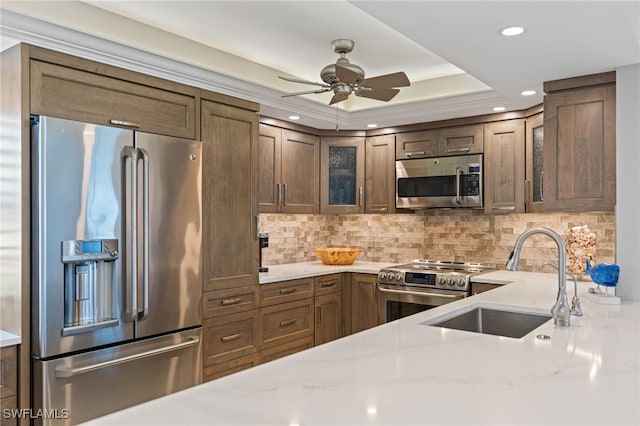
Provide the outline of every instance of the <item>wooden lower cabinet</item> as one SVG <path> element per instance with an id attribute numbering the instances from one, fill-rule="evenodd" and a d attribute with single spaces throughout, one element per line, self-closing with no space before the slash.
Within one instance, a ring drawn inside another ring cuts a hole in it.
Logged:
<path id="1" fill-rule="evenodd" d="M 350 310 L 351 316 L 351 333 L 359 332 L 378 325 L 377 310 L 377 293 L 376 289 L 377 275 L 371 274 L 352 273 L 350 282 L 351 292 Z"/>
<path id="2" fill-rule="evenodd" d="M 0 347 L 0 415 L 2 419 L 2 425 L 17 425 L 17 418 L 6 418 L 3 416 L 4 410 L 18 409 L 17 402 L 17 346 Z"/>
<path id="3" fill-rule="evenodd" d="M 210 380 L 257 364 L 258 356 L 258 340 L 259 332 L 258 309 L 204 320 L 204 337 L 203 341 L 204 361 L 204 380 Z"/>
<path id="4" fill-rule="evenodd" d="M 313 313 L 313 298 L 305 299 L 261 308 L 259 313 L 260 329 L 260 348 L 264 349 L 276 346 L 286 342 L 313 335 L 314 318 Z"/>
<path id="5" fill-rule="evenodd" d="M 259 362 L 262 363 L 268 362 L 305 350 L 314 346 L 314 339 L 312 335 L 304 338 L 285 343 L 269 348 L 260 351 L 259 358 Z"/>
<path id="6" fill-rule="evenodd" d="M 342 305 L 342 293 L 334 293 L 315 297 L 315 345 L 319 345 L 334 340 L 343 336 Z"/>

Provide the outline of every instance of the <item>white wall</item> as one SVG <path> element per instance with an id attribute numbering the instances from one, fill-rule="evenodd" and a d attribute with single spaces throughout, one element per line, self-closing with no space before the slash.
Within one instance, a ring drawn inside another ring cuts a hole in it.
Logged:
<path id="1" fill-rule="evenodd" d="M 620 267 L 620 279 L 617 289 L 616 294 L 624 300 L 629 300 L 640 302 L 640 64 L 636 64 L 617 69 L 616 82 L 616 177 L 617 185 L 616 196 L 617 200 L 616 213 L 616 262 Z"/>

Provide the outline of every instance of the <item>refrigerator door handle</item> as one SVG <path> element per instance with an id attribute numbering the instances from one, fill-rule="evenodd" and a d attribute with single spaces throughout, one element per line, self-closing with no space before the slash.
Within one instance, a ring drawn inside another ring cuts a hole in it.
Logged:
<path id="1" fill-rule="evenodd" d="M 143 164 L 143 180 L 142 189 L 143 193 L 142 202 L 143 215 L 142 224 L 143 245 L 142 260 L 143 302 L 142 310 L 138 312 L 138 321 L 144 320 L 148 316 L 149 310 L 149 156 L 147 151 L 142 148 L 137 148 Z"/>
<path id="2" fill-rule="evenodd" d="M 130 235 L 130 248 L 129 252 L 130 270 L 128 275 L 125 274 L 125 288 L 129 288 L 131 294 L 130 299 L 131 303 L 130 310 L 126 309 L 125 315 L 127 320 L 134 321 L 138 318 L 137 305 L 137 231 L 137 170 L 138 152 L 133 146 L 124 146 L 122 154 L 123 161 L 122 173 L 126 175 L 126 160 L 131 159 L 131 180 L 128 186 L 130 191 L 130 202 L 128 206 L 129 213 L 130 227 L 128 234 Z M 125 178 L 123 176 L 123 183 Z M 127 186 L 125 182 L 124 186 Z"/>
<path id="3" fill-rule="evenodd" d="M 111 360 L 89 365 L 87 366 L 74 368 L 61 366 L 55 367 L 55 376 L 58 378 L 66 378 L 75 376 L 97 370 L 110 367 L 121 364 L 164 353 L 182 349 L 193 346 L 198 344 L 200 340 L 199 337 L 193 336 L 184 342 L 139 353 Z"/>

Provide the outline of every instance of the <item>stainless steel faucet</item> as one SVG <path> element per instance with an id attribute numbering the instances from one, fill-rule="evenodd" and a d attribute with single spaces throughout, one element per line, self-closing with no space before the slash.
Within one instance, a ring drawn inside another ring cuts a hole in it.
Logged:
<path id="1" fill-rule="evenodd" d="M 556 303 L 551 309 L 551 313 L 555 324 L 562 326 L 570 326 L 570 308 L 566 291 L 566 247 L 562 238 L 558 234 L 551 230 L 546 228 L 535 228 L 526 231 L 519 236 L 507 261 L 505 267 L 509 270 L 516 271 L 519 262 L 520 254 L 524 241 L 533 234 L 543 234 L 552 238 L 556 243 L 558 250 L 558 291 Z"/>

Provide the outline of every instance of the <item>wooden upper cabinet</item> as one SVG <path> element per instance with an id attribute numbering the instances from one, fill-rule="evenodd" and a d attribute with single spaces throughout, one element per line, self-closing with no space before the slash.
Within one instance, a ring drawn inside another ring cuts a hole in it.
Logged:
<path id="1" fill-rule="evenodd" d="M 525 125 L 526 129 L 525 148 L 525 159 L 526 163 L 525 168 L 525 179 L 526 183 L 525 194 L 525 211 L 538 213 L 544 211 L 543 203 L 544 195 L 543 179 L 544 173 L 544 155 L 543 151 L 544 143 L 544 121 L 543 114 L 539 113 L 526 119 Z"/>
<path id="2" fill-rule="evenodd" d="M 320 213 L 364 213 L 365 137 L 323 137 L 321 141 L 321 172 L 320 195 Z"/>
<path id="3" fill-rule="evenodd" d="M 369 137 L 366 140 L 365 157 L 365 213 L 395 213 L 395 135 L 384 135 L 383 136 Z"/>
<path id="4" fill-rule="evenodd" d="M 258 285 L 258 246 L 256 218 L 257 214 L 258 138 L 258 118 L 256 112 L 208 101 L 202 101 L 201 128 L 203 165 L 203 270 L 204 278 L 203 287 L 205 291 L 217 290 L 254 285 Z"/>
<path id="5" fill-rule="evenodd" d="M 261 213 L 317 213 L 319 208 L 320 140 L 318 136 L 276 127 L 260 124 L 260 145 L 259 150 L 260 164 L 259 207 Z"/>
<path id="6" fill-rule="evenodd" d="M 439 130 L 438 145 L 438 155 L 445 156 L 454 155 L 475 154 L 483 152 L 483 125 L 479 124 L 478 125 L 462 126 L 457 127 L 445 128 Z"/>
<path id="7" fill-rule="evenodd" d="M 151 86 L 45 62 L 30 60 L 31 87 L 30 91 L 31 113 L 105 125 L 117 126 L 152 133 L 191 139 L 196 139 L 196 105 L 195 96 L 166 90 Z"/>
<path id="8" fill-rule="evenodd" d="M 524 199 L 525 187 L 524 171 L 525 165 L 525 129 L 524 120 L 518 119 L 484 124 L 484 196 L 485 212 L 521 213 L 525 211 Z"/>
<path id="9" fill-rule="evenodd" d="M 420 158 L 433 157 L 438 155 L 438 130 L 428 130 L 426 131 L 419 131 L 396 134 L 396 159 L 401 160 L 413 158 Z"/>
<path id="10" fill-rule="evenodd" d="M 544 210 L 573 212 L 586 211 L 614 211 L 616 198 L 615 165 L 615 72 L 561 81 L 545 83 L 544 116 Z M 588 86 L 590 77 L 598 85 Z M 576 88 L 569 87 L 573 81 L 580 85 Z"/>

